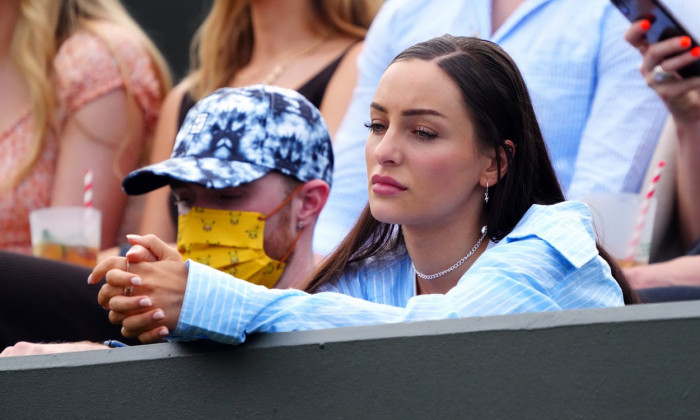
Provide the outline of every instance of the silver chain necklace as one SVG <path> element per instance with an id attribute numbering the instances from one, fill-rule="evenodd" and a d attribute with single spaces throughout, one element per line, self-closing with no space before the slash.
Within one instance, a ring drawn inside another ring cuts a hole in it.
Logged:
<path id="1" fill-rule="evenodd" d="M 486 235 L 487 230 L 487 226 L 483 226 L 481 230 L 481 235 L 471 250 L 466 256 L 462 258 L 449 268 L 438 273 L 430 275 L 423 274 L 416 270 L 415 266 L 412 261 L 412 267 L 418 277 L 425 280 L 430 280 L 441 277 L 448 273 L 453 271 L 463 264 L 468 259 L 473 255 L 480 246 L 482 242 Z"/>

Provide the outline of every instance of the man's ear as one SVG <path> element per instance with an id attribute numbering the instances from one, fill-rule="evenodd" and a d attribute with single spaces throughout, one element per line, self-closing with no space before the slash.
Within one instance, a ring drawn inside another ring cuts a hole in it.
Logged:
<path id="1" fill-rule="evenodd" d="M 505 140 L 504 145 L 498 148 L 498 155 L 500 162 L 500 174 L 497 160 L 495 154 L 491 161 L 490 165 L 483 172 L 480 184 L 485 187 L 487 185 L 492 186 L 498 183 L 503 176 L 508 172 L 508 161 L 507 156 L 509 151 L 513 157 L 515 153 L 515 144 L 510 140 Z"/>
<path id="2" fill-rule="evenodd" d="M 312 225 L 325 205 L 327 201 L 330 190 L 330 186 L 324 181 L 319 179 L 315 179 L 305 183 L 301 188 L 297 194 L 298 204 L 295 208 L 297 221 L 301 221 L 306 226 Z"/>

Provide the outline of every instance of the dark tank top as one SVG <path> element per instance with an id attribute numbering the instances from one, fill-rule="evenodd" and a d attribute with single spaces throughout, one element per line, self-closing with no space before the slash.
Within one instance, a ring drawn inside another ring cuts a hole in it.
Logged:
<path id="1" fill-rule="evenodd" d="M 300 93 L 315 106 L 319 109 L 321 104 L 325 91 L 330 80 L 339 65 L 351 47 L 355 45 L 354 43 L 345 50 L 333 61 L 315 75 L 297 90 Z M 179 111 L 178 120 L 178 127 L 181 126 L 188 111 L 196 102 L 192 97 L 188 91 L 183 97 Z"/>
<path id="2" fill-rule="evenodd" d="M 342 60 L 350 49 L 356 43 L 354 43 L 345 50 L 333 61 L 315 75 L 297 90 L 300 93 L 315 106 L 319 108 L 326 90 L 328 83 Z M 178 128 L 181 126 L 188 111 L 193 107 L 196 102 L 188 91 L 183 96 L 178 116 Z M 177 226 L 178 213 L 174 196 L 170 193 L 169 202 L 170 215 L 174 225 Z"/>

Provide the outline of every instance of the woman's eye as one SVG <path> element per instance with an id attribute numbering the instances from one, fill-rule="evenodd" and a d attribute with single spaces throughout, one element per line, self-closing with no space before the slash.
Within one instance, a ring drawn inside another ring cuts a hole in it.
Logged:
<path id="1" fill-rule="evenodd" d="M 371 133 L 377 133 L 382 132 L 386 130 L 386 126 L 383 124 L 378 123 L 374 122 L 367 122 L 363 125 L 368 128 Z"/>
<path id="2" fill-rule="evenodd" d="M 414 134 L 423 139 L 433 139 L 437 137 L 437 133 L 434 132 L 423 127 L 419 127 L 413 130 Z"/>

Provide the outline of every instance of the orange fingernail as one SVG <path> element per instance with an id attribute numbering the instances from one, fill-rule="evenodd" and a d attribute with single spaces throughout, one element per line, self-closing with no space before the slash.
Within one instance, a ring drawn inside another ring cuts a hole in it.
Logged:
<path id="1" fill-rule="evenodd" d="M 651 24 L 649 20 L 645 19 L 640 21 L 640 25 L 641 29 L 645 30 L 645 31 L 650 29 Z"/>
<path id="2" fill-rule="evenodd" d="M 683 36 L 680 41 L 682 47 L 686 47 L 686 48 L 691 46 L 691 42 L 690 37 L 686 36 Z"/>
<path id="3" fill-rule="evenodd" d="M 691 54 L 696 57 L 700 56 L 700 47 L 696 46 L 691 50 Z"/>

